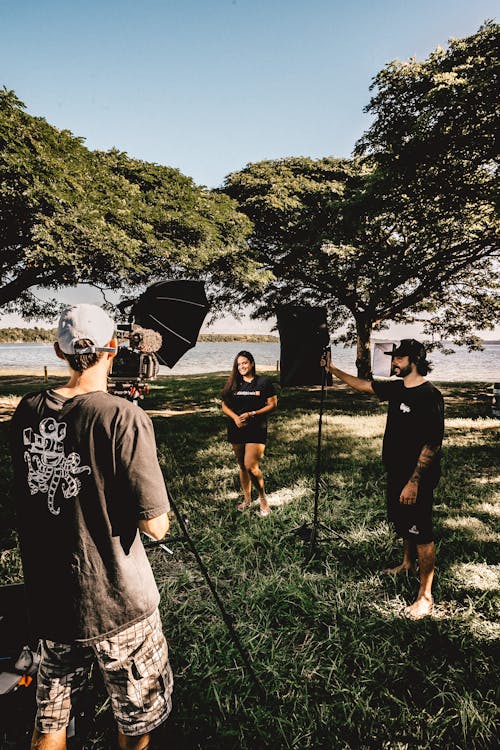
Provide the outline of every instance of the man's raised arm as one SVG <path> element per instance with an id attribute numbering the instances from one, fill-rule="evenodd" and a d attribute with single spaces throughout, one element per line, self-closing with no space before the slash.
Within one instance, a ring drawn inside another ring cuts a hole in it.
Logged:
<path id="1" fill-rule="evenodd" d="M 337 378 L 355 390 L 361 392 L 374 395 L 374 392 L 371 381 L 362 379 L 345 372 L 333 365 L 331 361 L 330 353 L 327 353 L 321 360 L 321 366 L 325 367 L 326 371 L 332 373 Z"/>

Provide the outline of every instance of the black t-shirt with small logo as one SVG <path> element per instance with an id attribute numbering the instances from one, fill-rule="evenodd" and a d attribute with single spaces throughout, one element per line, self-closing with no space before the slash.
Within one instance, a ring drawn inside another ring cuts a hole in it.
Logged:
<path id="1" fill-rule="evenodd" d="M 239 415 L 248 412 L 257 411 L 265 406 L 268 398 L 277 394 L 270 379 L 265 376 L 256 375 L 250 382 L 241 379 L 236 391 L 225 396 L 225 402 L 233 412 Z M 232 419 L 228 419 L 228 440 L 233 443 L 241 443 L 254 442 L 261 443 L 265 442 L 267 435 L 267 413 L 250 418 L 247 427 L 237 428 Z"/>
<path id="2" fill-rule="evenodd" d="M 402 379 L 383 381 L 372 381 L 372 387 L 380 401 L 388 401 L 388 412 L 383 444 L 382 460 L 389 474 L 398 476 L 407 481 L 415 469 L 423 445 L 440 446 L 443 440 L 444 428 L 444 405 L 441 393 L 431 382 L 427 381 L 418 386 L 411 388 L 406 388 Z M 434 483 L 438 480 L 440 473 L 440 451 L 425 473 L 423 480 Z"/>

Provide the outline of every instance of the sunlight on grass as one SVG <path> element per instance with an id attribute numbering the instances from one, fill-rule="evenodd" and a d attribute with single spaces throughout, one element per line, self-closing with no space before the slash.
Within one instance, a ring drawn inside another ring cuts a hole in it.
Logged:
<path id="1" fill-rule="evenodd" d="M 358 544 L 364 542 L 382 542 L 382 543 L 386 542 L 393 537 L 393 533 L 387 522 L 382 522 L 373 527 L 370 527 L 359 524 L 354 527 L 344 534 L 351 543 Z"/>
<path id="2" fill-rule="evenodd" d="M 17 406 L 20 401 L 20 397 L 12 395 L 13 396 L 6 396 L 0 397 L 0 421 L 9 421 L 13 414 Z"/>
<path id="3" fill-rule="evenodd" d="M 458 517 L 447 518 L 442 521 L 443 526 L 451 530 L 457 531 L 462 531 L 477 541 L 488 542 L 495 542 L 500 541 L 500 533 L 493 532 L 487 524 L 473 516 L 456 516 Z"/>
<path id="4" fill-rule="evenodd" d="M 325 429 L 327 433 L 329 428 L 331 428 L 332 433 L 349 434 L 356 436 L 356 438 L 380 438 L 383 436 L 386 420 L 385 415 L 370 415 L 354 416 L 350 415 L 340 416 L 335 415 L 326 418 L 326 424 Z"/>
<path id="5" fill-rule="evenodd" d="M 500 420 L 489 418 L 478 418 L 474 419 L 456 418 L 446 419 L 446 432 L 450 433 L 456 430 L 477 431 L 498 431 L 500 428 Z"/>
<path id="6" fill-rule="evenodd" d="M 312 491 L 307 486 L 301 485 L 297 485 L 293 487 L 283 487 L 273 492 L 267 494 L 267 497 L 270 507 L 281 507 L 302 498 L 310 493 Z"/>
<path id="7" fill-rule="evenodd" d="M 0 555 L 0 580 L 2 581 L 2 585 L 5 585 L 22 581 L 22 570 L 20 556 L 17 547 L 5 550 L 3 550 Z"/>
<path id="8" fill-rule="evenodd" d="M 453 600 L 445 602 L 440 602 L 435 604 L 432 615 L 432 619 L 440 621 L 451 621 L 457 624 L 461 624 L 465 626 L 472 637 L 478 640 L 490 641 L 495 642 L 500 638 L 500 623 L 488 619 L 476 612 L 469 606 L 464 606 Z"/>
<path id="9" fill-rule="evenodd" d="M 472 509 L 474 511 L 487 514 L 495 518 L 500 518 L 500 491 L 491 496 L 492 502 L 484 502 L 473 506 Z"/>
<path id="10" fill-rule="evenodd" d="M 341 435 L 352 435 L 359 439 L 372 438 L 381 438 L 384 431 L 385 415 L 364 415 L 360 416 L 346 415 L 325 415 L 323 419 L 323 438 L 325 442 Z M 294 441 L 298 438 L 317 433 L 318 427 L 318 415 L 304 414 L 286 421 L 286 433 L 281 437 L 285 442 Z"/>
<path id="11" fill-rule="evenodd" d="M 500 475 L 496 474 L 498 475 L 488 476 L 489 475 L 474 478 L 473 482 L 482 485 L 496 484 L 500 484 Z"/>
<path id="12" fill-rule="evenodd" d="M 500 420 L 492 419 L 471 419 L 455 418 L 446 420 L 445 441 L 445 446 L 464 447 L 472 445 L 477 445 L 480 439 L 491 441 L 492 437 L 497 436 L 500 428 Z"/>
<path id="13" fill-rule="evenodd" d="M 150 416 L 161 417 L 170 417 L 183 415 L 188 414 L 192 414 L 198 411 L 205 411 L 207 410 L 202 408 L 198 409 L 191 408 L 193 409 L 178 410 L 166 409 L 159 410 L 155 410 L 145 409 L 146 413 Z"/>
<path id="14" fill-rule="evenodd" d="M 471 587 L 480 590 L 500 590 L 500 565 L 488 565 L 484 563 L 458 563 L 450 567 L 450 573 L 458 582 L 467 588 Z"/>
<path id="15" fill-rule="evenodd" d="M 375 598 L 371 605 L 371 609 L 385 619 L 393 619 L 399 617 L 404 618 L 404 609 L 408 606 L 408 602 L 400 595 L 390 596 L 386 593 L 381 597 Z"/>

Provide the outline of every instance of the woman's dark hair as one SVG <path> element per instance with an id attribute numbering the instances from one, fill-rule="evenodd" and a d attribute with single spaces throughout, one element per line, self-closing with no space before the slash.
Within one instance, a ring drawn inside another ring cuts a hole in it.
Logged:
<path id="1" fill-rule="evenodd" d="M 104 356 L 105 352 L 93 352 L 95 353 L 81 354 L 69 354 L 63 353 L 72 370 L 81 373 L 93 366 Z M 88 346 L 92 346 L 94 342 L 88 339 L 82 339 L 75 342 L 76 347 L 84 348 Z"/>
<path id="2" fill-rule="evenodd" d="M 256 375 L 255 360 L 252 354 L 248 351 L 242 349 L 236 356 L 234 360 L 231 373 L 224 387 L 222 394 L 223 401 L 232 393 L 236 392 L 242 381 L 242 377 L 238 370 L 238 360 L 241 356 L 247 358 L 252 365 L 254 377 Z"/>

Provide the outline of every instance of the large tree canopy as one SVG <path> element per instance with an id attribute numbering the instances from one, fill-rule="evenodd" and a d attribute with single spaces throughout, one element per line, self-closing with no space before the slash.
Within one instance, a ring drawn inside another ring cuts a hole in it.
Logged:
<path id="1" fill-rule="evenodd" d="M 351 160 L 291 158 L 254 164 L 225 178 L 225 192 L 239 201 L 242 211 L 252 219 L 255 228 L 250 240 L 256 258 L 276 276 L 261 296 L 257 314 L 271 315 L 278 305 L 288 302 L 326 304 L 332 315 L 332 325 L 348 322 L 347 339 L 357 340 L 357 371 L 365 377 L 370 371 L 370 335 L 389 321 L 412 322 L 422 314 L 427 321 L 427 332 L 474 346 L 473 328 L 490 328 L 499 317 L 498 289 L 499 279 L 495 261 L 498 250 L 498 222 L 494 205 L 494 102 L 491 79 L 497 75 L 498 49 L 494 50 L 494 28 L 489 25 L 468 40 L 455 43 L 448 53 L 436 51 L 425 63 L 392 64 L 375 79 L 385 87 L 372 102 L 371 111 L 379 107 L 387 121 L 385 128 L 375 119 L 370 142 L 369 133 L 359 146 L 361 157 Z M 457 148 L 449 135 L 455 107 L 460 110 L 460 93 L 469 101 L 469 87 L 455 89 L 453 103 L 441 118 L 442 96 L 430 97 L 425 119 L 429 126 L 418 131 L 420 112 L 417 103 L 423 95 L 421 79 L 429 65 L 438 90 L 450 66 L 449 56 L 458 48 L 462 54 L 456 65 L 462 68 L 462 57 L 474 74 L 476 98 L 484 90 L 484 102 L 474 110 L 467 108 L 471 123 L 462 143 L 461 125 L 456 125 Z M 398 130 L 388 123 L 392 115 L 397 125 L 401 117 L 406 125 Z M 390 71 L 404 71 L 404 87 L 395 72 L 391 79 Z M 440 77 L 435 69 L 439 61 L 442 68 Z M 376 144 L 376 133 L 383 144 Z"/>
<path id="2" fill-rule="evenodd" d="M 478 199 L 487 191 L 490 197 L 497 190 L 498 148 L 500 132 L 500 25 L 489 21 L 476 33 L 466 38 L 450 40 L 448 49 L 438 48 L 424 61 L 393 61 L 375 76 L 371 89 L 375 92 L 365 110 L 375 117 L 371 126 L 357 144 L 356 155 L 371 156 L 376 164 L 405 191 L 418 190 L 421 183 L 425 184 L 426 194 L 436 198 L 446 195 L 445 211 L 460 210 L 464 201 Z"/>
<path id="3" fill-rule="evenodd" d="M 17 310 L 28 316 L 47 312 L 46 306 L 38 304 L 32 293 L 34 287 L 57 288 L 78 283 L 92 283 L 104 289 L 125 289 L 150 282 L 164 276 L 185 276 L 207 279 L 212 289 L 220 289 L 227 279 L 234 286 L 257 283 L 256 266 L 245 251 L 250 224 L 227 197 L 199 187 L 175 169 L 140 161 L 114 150 L 106 153 L 88 150 L 81 139 L 53 127 L 44 120 L 27 114 L 15 94 L 4 89 L 0 94 L 0 308 L 4 311 Z"/>

